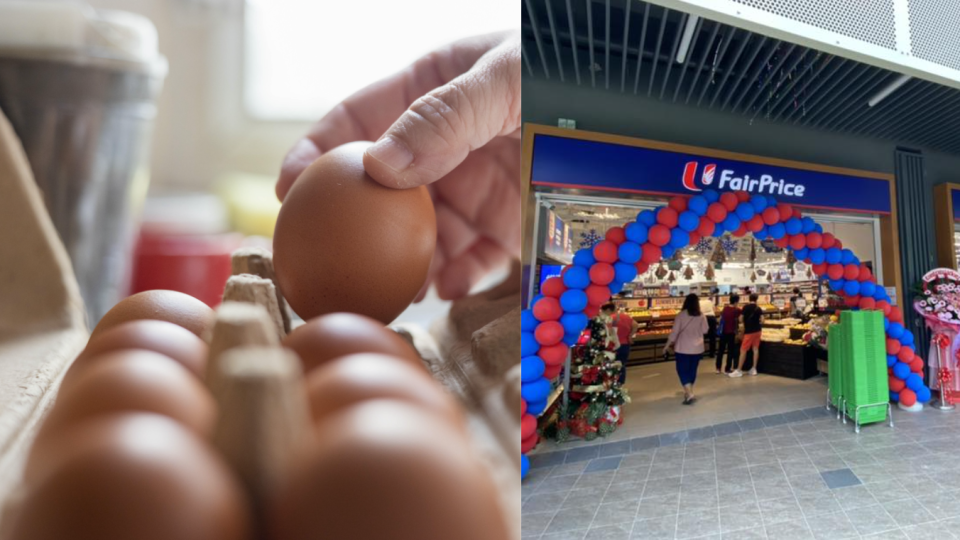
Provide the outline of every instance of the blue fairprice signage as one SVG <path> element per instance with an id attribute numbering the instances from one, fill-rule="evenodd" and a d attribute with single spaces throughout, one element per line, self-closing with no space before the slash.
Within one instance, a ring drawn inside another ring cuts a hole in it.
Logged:
<path id="1" fill-rule="evenodd" d="M 779 201 L 805 207 L 881 214 L 890 213 L 891 207 L 889 182 L 885 180 L 837 173 L 773 165 L 751 161 L 721 158 L 674 151 L 576 139 L 539 134 L 535 136 L 531 179 L 534 185 L 659 195 L 695 194 L 707 188 L 722 191 L 744 191 L 772 196 Z"/>

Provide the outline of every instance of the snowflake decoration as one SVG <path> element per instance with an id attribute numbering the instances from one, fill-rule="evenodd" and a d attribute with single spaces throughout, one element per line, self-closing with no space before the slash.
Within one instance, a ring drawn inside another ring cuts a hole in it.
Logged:
<path id="1" fill-rule="evenodd" d="M 710 239 L 704 237 L 699 240 L 693 249 L 698 253 L 705 256 L 712 252 L 712 243 Z"/>
<path id="2" fill-rule="evenodd" d="M 730 253 L 738 251 L 739 246 L 739 241 L 728 237 L 724 237 L 719 240 L 722 248 L 726 253 Z"/>
<path id="3" fill-rule="evenodd" d="M 591 248 L 598 243 L 604 239 L 595 229 L 592 229 L 588 232 L 581 232 L 580 234 L 581 240 L 579 244 L 579 248 Z"/>

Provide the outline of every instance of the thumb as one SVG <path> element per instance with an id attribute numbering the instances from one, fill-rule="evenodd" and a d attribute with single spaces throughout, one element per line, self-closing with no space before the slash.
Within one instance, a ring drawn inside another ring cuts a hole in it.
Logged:
<path id="1" fill-rule="evenodd" d="M 518 34 L 488 52 L 467 72 L 416 100 L 364 155 L 364 167 L 375 180 L 388 187 L 409 188 L 432 183 L 446 175 L 463 161 L 471 151 L 483 146 L 495 137 L 513 134 L 520 127 L 521 93 L 521 58 Z"/>

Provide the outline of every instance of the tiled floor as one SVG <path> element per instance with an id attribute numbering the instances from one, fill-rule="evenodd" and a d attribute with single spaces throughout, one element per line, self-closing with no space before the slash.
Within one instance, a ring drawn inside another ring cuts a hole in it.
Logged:
<path id="1" fill-rule="evenodd" d="M 605 439 L 592 442 L 582 441 L 568 441 L 561 445 L 544 440 L 533 453 L 543 453 L 597 444 L 629 440 L 635 438 L 713 426 L 768 415 L 779 414 L 820 405 L 825 401 L 826 378 L 818 376 L 805 381 L 764 375 L 734 379 L 714 373 L 714 359 L 705 359 L 701 362 L 695 389 L 698 400 L 693 406 L 681 406 L 682 393 L 673 362 L 629 368 L 626 385 L 632 401 L 622 408 L 624 423 L 618 430 Z"/>
<path id="2" fill-rule="evenodd" d="M 741 431 L 684 443 L 652 446 L 652 442 L 607 447 L 603 457 L 597 445 L 563 452 L 563 463 L 553 464 L 541 461 L 522 486 L 522 538 L 544 540 L 579 539 L 819 539 L 867 538 L 874 539 L 960 539 L 960 477 L 957 473 L 957 452 L 960 447 L 960 412 L 944 413 L 929 408 L 919 414 L 895 411 L 896 427 L 879 424 L 866 426 L 858 436 L 850 424 L 844 425 L 821 409 L 803 410 L 804 419 L 794 416 L 791 422 L 767 428 L 746 423 Z"/>

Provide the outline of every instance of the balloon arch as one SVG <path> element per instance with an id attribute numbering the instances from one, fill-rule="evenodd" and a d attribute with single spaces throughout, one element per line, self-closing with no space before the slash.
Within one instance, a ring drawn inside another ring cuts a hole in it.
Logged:
<path id="1" fill-rule="evenodd" d="M 791 249 L 798 260 L 808 263 L 819 277 L 829 279 L 829 287 L 845 299 L 847 306 L 854 309 L 881 310 L 884 314 L 890 399 L 909 406 L 930 400 L 930 390 L 922 383 L 923 359 L 915 353 L 914 334 L 904 328 L 902 310 L 890 304 L 890 297 L 865 265 L 832 234 L 788 204 L 778 203 L 771 197 L 742 191 L 719 193 L 712 189 L 692 197 L 676 196 L 666 206 L 640 212 L 635 221 L 608 230 L 604 239 L 592 247 L 579 250 L 560 275 L 546 280 L 539 295 L 533 299 L 532 308 L 522 311 L 521 334 L 521 448 L 522 476 L 526 475 L 529 465 L 526 455 L 538 442 L 536 417 L 546 408 L 552 380 L 558 376 L 570 348 L 577 340 L 591 318 L 597 315 L 602 304 L 650 266 L 707 236 L 719 237 L 728 231 L 738 238 L 751 232 L 757 240 L 772 239 L 778 247 Z"/>

